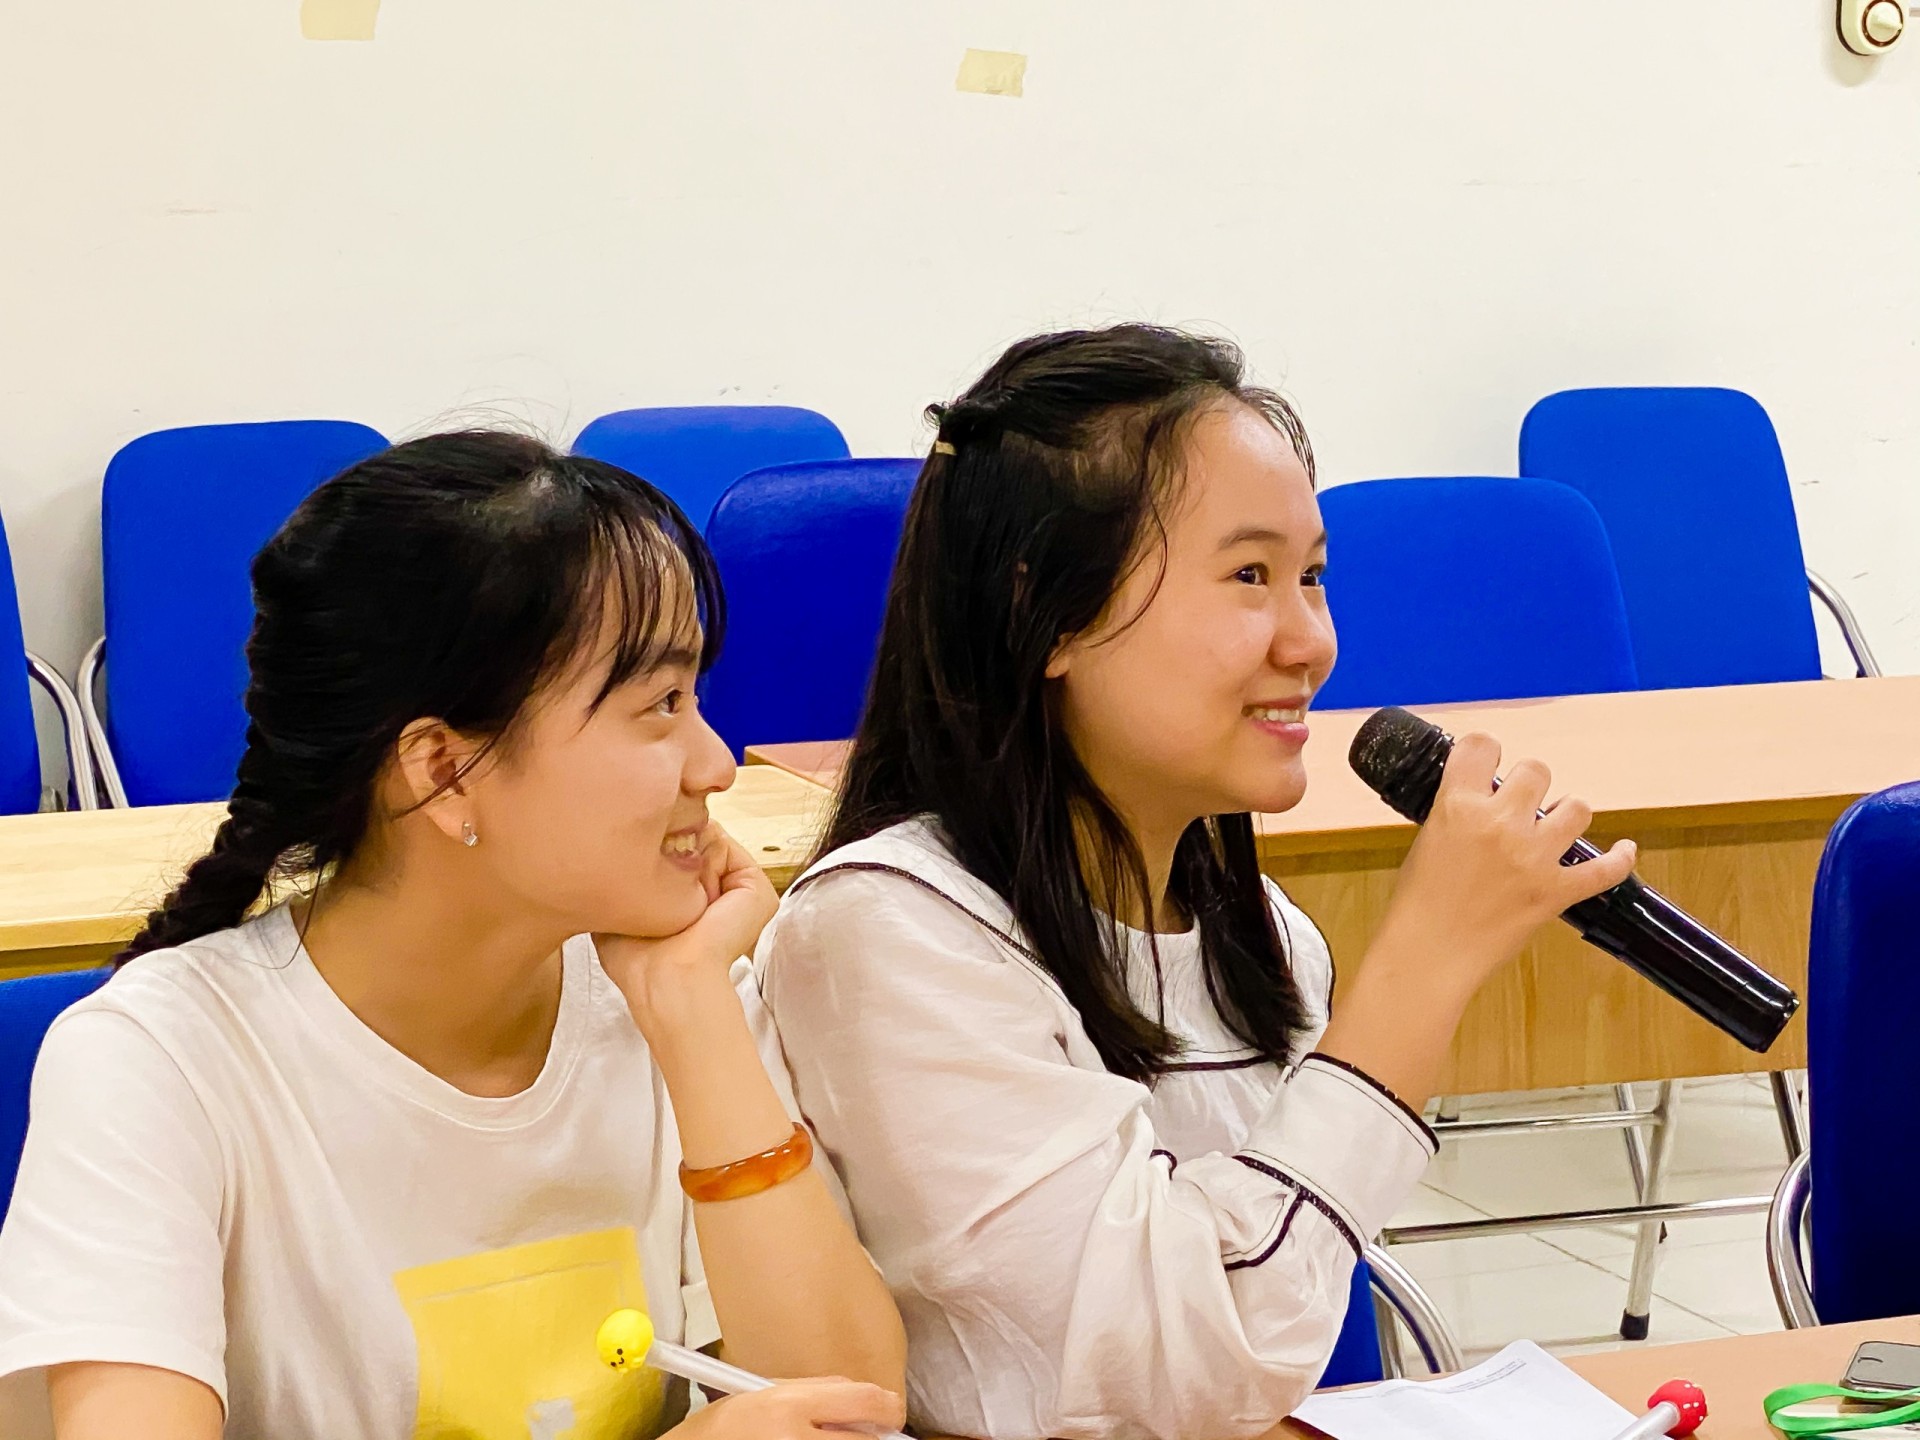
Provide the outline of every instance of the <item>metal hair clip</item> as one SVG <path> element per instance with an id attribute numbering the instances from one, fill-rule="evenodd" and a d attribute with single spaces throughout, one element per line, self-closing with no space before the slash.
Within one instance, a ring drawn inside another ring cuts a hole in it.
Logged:
<path id="1" fill-rule="evenodd" d="M 943 440 L 936 440 L 931 447 L 933 453 L 951 457 L 957 455 L 957 451 L 954 445 Z"/>

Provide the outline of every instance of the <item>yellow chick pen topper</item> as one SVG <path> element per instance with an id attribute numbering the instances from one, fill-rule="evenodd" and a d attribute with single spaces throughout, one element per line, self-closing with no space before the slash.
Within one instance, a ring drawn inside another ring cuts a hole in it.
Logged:
<path id="1" fill-rule="evenodd" d="M 595 1338 L 599 1357 L 611 1369 L 623 1373 L 649 1367 L 686 1379 L 710 1390 L 734 1395 L 772 1388 L 773 1382 L 701 1352 L 658 1339 L 647 1314 L 628 1307 L 611 1313 L 602 1323 Z M 877 1440 L 909 1440 L 898 1431 L 879 1431 Z"/>
<path id="2" fill-rule="evenodd" d="M 604 1364 L 617 1371 L 643 1367 L 654 1341 L 654 1332 L 649 1317 L 639 1310 L 629 1308 L 613 1312 L 600 1326 L 596 1341 L 599 1355 Z"/>

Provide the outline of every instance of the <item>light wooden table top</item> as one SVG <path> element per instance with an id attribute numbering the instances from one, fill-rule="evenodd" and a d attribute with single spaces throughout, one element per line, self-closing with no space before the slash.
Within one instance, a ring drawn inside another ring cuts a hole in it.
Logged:
<path id="1" fill-rule="evenodd" d="M 1455 734 L 1479 728 L 1501 740 L 1507 761 L 1531 755 L 1553 768 L 1556 793 L 1576 792 L 1592 803 L 1607 834 L 1632 833 L 1637 828 L 1832 821 L 1855 798 L 1920 776 L 1920 675 L 1871 679 L 1609 694 L 1421 708 L 1417 712 Z M 1403 845 L 1411 830 L 1352 773 L 1346 758 L 1351 738 L 1370 711 L 1329 711 L 1310 714 L 1309 787 L 1302 804 L 1289 812 L 1258 817 L 1266 856 Z M 747 756 L 831 787 L 847 751 L 845 742 L 806 742 L 750 748 Z"/>
<path id="2" fill-rule="evenodd" d="M 1697 1433 L 1700 1440 L 1779 1440 L 1765 1420 L 1761 1402 L 1774 1390 L 1793 1383 L 1838 1383 L 1859 1344 L 1870 1339 L 1920 1344 L 1920 1316 L 1886 1320 L 1666 1346 L 1637 1346 L 1607 1353 L 1570 1358 L 1567 1365 L 1636 1416 L 1645 1412 L 1647 1397 L 1670 1379 L 1693 1380 L 1706 1394 L 1710 1418 Z M 1290 1421 L 1275 1434 L 1279 1437 L 1309 1437 L 1317 1433 Z M 1532 1440 L 1516 1434 L 1511 1440 Z"/>
<path id="3" fill-rule="evenodd" d="M 108 944 L 129 938 L 185 867 L 205 849 L 225 810 L 224 804 L 208 804 L 0 817 L 0 952 Z M 770 766 L 742 767 L 733 788 L 710 799 L 709 812 L 757 857 L 778 886 L 789 882 L 807 857 L 828 796 L 819 787 Z"/>

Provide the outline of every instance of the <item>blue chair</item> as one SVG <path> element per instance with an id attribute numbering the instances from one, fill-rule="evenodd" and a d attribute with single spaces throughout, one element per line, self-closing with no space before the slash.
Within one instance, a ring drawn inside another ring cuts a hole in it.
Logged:
<path id="1" fill-rule="evenodd" d="M 1338 664 L 1315 704 L 1322 708 L 1436 704 L 1629 690 L 1638 688 L 1626 612 L 1604 529 L 1590 504 L 1563 485 L 1507 478 L 1460 477 L 1363 481 L 1329 488 L 1320 498 L 1329 537 L 1328 601 L 1340 644 Z"/>
<path id="2" fill-rule="evenodd" d="M 86 741 L 84 718 L 75 693 L 54 668 L 25 648 L 10 553 L 4 526 L 0 523 L 0 814 L 31 814 L 40 808 L 43 780 L 31 699 L 31 684 L 39 684 L 53 700 L 62 723 L 73 800 L 77 808 L 96 809 L 99 802 L 92 760 Z"/>
<path id="3" fill-rule="evenodd" d="M 851 453 L 843 435 L 830 419 L 814 411 L 794 406 L 721 406 L 641 408 L 611 413 L 589 423 L 576 439 L 572 452 L 619 466 L 649 481 L 670 496 L 697 526 L 704 529 L 717 502 L 737 479 L 753 470 L 802 461 L 844 459 Z"/>
<path id="4" fill-rule="evenodd" d="M 1833 611 L 1863 676 L 1880 673 L 1860 627 L 1837 590 L 1806 570 L 1787 471 L 1774 429 L 1762 405 L 1746 394 L 1724 388 L 1579 388 L 1547 396 L 1528 412 L 1520 434 L 1520 473 L 1573 486 L 1594 503 L 1609 534 L 1625 594 L 1641 684 L 1651 689 L 1818 679 L 1822 671 L 1809 590 Z"/>
<path id="5" fill-rule="evenodd" d="M 853 734 L 865 699 L 905 512 L 921 463 L 912 459 L 843 459 L 771 467 L 741 477 L 715 506 L 706 534 L 726 587 L 729 621 L 722 656 L 705 681 L 702 705 L 708 720 L 737 753 L 746 745 L 795 740 L 841 739 Z"/>
<path id="6" fill-rule="evenodd" d="M 4 1222 L 17 1174 L 29 1119 L 29 1100 L 32 1071 L 47 1029 L 63 1010 L 96 990 L 112 973 L 110 967 L 37 975 L 0 982 L 0 1222 Z"/>
<path id="7" fill-rule="evenodd" d="M 1368 480 L 1330 488 L 1320 498 L 1329 537 L 1328 602 L 1341 647 L 1335 671 L 1314 702 L 1320 708 L 1412 706 L 1621 691 L 1639 688 L 1627 615 L 1605 530 L 1592 505 L 1572 489 L 1545 481 L 1486 477 Z M 1647 1335 L 1660 1227 L 1643 1225 L 1620 1332 L 1632 1340 Z M 1643 1202 L 1657 1199 L 1667 1150 L 1628 1128 L 1627 1151 Z M 1647 1124 L 1664 1143 L 1674 1091 L 1663 1084 Z M 1631 1087 L 1618 1086 L 1615 1113 L 1638 1111 Z M 1459 1115 L 1451 1099 L 1441 1107 L 1440 1135 Z M 1590 1115 L 1561 1118 L 1574 1124 L 1595 1123 Z M 1535 1129 L 1553 1128 L 1559 1121 L 1523 1122 Z"/>
<path id="8" fill-rule="evenodd" d="M 1317 1387 L 1332 1388 L 1375 1382 L 1384 1378 L 1388 1367 L 1383 1362 L 1380 1327 L 1373 1303 L 1370 1270 L 1364 1260 L 1355 1264 L 1345 1319 L 1334 1349 Z"/>
<path id="9" fill-rule="evenodd" d="M 245 643 L 253 616 L 249 575 L 252 558 L 306 496 L 326 479 L 388 446 L 384 436 L 362 424 L 334 421 L 288 421 L 188 427 L 148 433 L 120 449 L 106 469 L 102 499 L 105 634 L 83 663 L 79 687 L 104 779 L 115 804 L 145 805 L 214 800 L 230 793 L 244 744 Z M 95 705 L 95 680 L 105 659 L 105 723 Z"/>
<path id="10" fill-rule="evenodd" d="M 1353 1270 L 1346 1318 L 1317 1388 L 1330 1388 L 1375 1382 L 1405 1372 L 1397 1330 L 1383 1330 L 1381 1321 L 1397 1318 L 1417 1345 L 1424 1368 L 1435 1373 L 1458 1371 L 1463 1364 L 1457 1344 L 1433 1303 L 1409 1273 L 1381 1247 L 1371 1245 Z"/>
<path id="11" fill-rule="evenodd" d="M 1902 1128 L 1920 1106 L 1920 1046 L 1914 1045 L 1913 1016 L 1920 1003 L 1920 970 L 1915 967 L 1915 935 L 1920 932 L 1920 781 L 1865 797 L 1844 814 L 1829 835 L 1815 885 L 1807 993 L 1810 1101 L 1818 1122 L 1810 1147 L 1795 1160 L 1780 1185 L 1770 1218 L 1767 1250 L 1777 1299 L 1788 1327 L 1884 1318 L 1920 1311 L 1920 1238 L 1915 1237 L 1913 1196 L 1920 1183 L 1920 1159 L 1905 1142 Z M 1812 1271 L 1810 1289 L 1802 1254 L 1802 1225 L 1810 1226 Z"/>

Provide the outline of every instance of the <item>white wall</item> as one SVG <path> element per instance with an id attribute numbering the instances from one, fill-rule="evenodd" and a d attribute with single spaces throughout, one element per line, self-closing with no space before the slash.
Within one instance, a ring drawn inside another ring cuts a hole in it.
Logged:
<path id="1" fill-rule="evenodd" d="M 860 454 L 924 448 L 919 407 L 952 391 L 1009 338 L 1041 326 L 1134 315 L 1224 328 L 1300 401 L 1330 480 L 1413 472 L 1512 472 L 1519 417 L 1545 391 L 1588 383 L 1724 383 L 1752 390 L 1773 412 L 1792 466 L 1810 561 L 1846 586 L 1891 670 L 1920 670 L 1919 498 L 1920 41 L 1878 63 L 1847 58 L 1834 40 L 1832 0 L 1373 0 L 1050 0 L 1046 4 L 654 0 L 387 0 L 372 44 L 303 42 L 296 0 L 95 1 L 0 7 L 0 196 L 0 489 L 31 643 L 70 671 L 98 624 L 97 487 L 110 453 L 144 429 L 213 420 L 337 414 L 402 434 L 493 404 L 563 437 L 610 407 L 726 400 L 808 403 L 836 417 Z M 1024 99 L 955 93 L 954 74 L 968 45 L 1030 54 Z"/>

